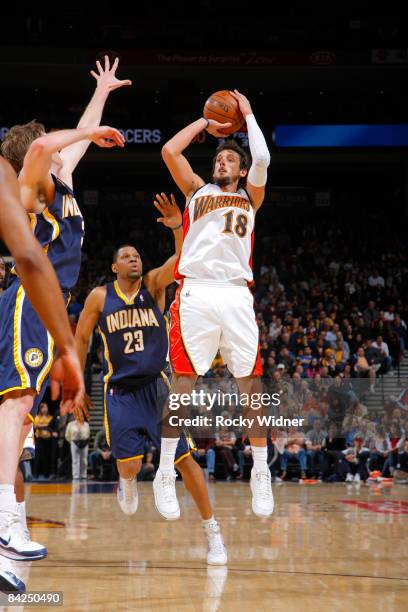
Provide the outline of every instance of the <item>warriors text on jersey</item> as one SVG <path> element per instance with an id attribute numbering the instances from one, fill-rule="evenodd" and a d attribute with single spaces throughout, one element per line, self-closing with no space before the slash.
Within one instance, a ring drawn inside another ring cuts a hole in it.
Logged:
<path id="1" fill-rule="evenodd" d="M 55 199 L 41 214 L 29 213 L 30 221 L 34 234 L 46 252 L 55 270 L 62 289 L 68 291 L 74 287 L 78 279 L 81 263 L 81 249 L 84 233 L 84 224 L 81 212 L 70 188 L 53 175 L 52 176 L 55 186 Z"/>
<path id="2" fill-rule="evenodd" d="M 225 283 L 241 281 L 253 282 L 252 266 L 252 254 L 255 214 L 248 195 L 243 188 L 234 193 L 222 191 L 220 187 L 214 184 L 206 184 L 194 194 L 185 210 L 183 220 L 183 234 L 184 238 L 182 250 L 176 269 L 176 279 L 184 278 Z"/>
<path id="3" fill-rule="evenodd" d="M 165 368 L 168 345 L 166 322 L 162 313 L 140 279 L 139 289 L 132 299 L 128 299 L 121 291 L 117 282 L 107 284 L 105 303 L 98 322 L 104 346 L 104 382 L 114 382 L 124 378 L 157 375 Z"/>

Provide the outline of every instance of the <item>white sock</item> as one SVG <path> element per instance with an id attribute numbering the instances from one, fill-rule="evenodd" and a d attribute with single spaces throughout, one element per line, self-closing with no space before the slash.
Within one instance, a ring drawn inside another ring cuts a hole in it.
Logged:
<path id="1" fill-rule="evenodd" d="M 159 468 L 163 471 L 170 471 L 174 470 L 174 464 L 175 456 L 179 438 L 161 438 L 161 448 Z"/>
<path id="2" fill-rule="evenodd" d="M 0 487 L 0 510 L 6 507 L 15 506 L 16 500 L 14 489 L 14 485 L 10 484 L 2 484 Z"/>
<path id="3" fill-rule="evenodd" d="M 252 446 L 251 447 L 253 456 L 254 468 L 258 470 L 262 470 L 269 469 L 267 463 L 267 447 L 266 445 L 262 447 L 258 446 Z"/>
<path id="4" fill-rule="evenodd" d="M 24 527 L 27 528 L 26 508 L 26 506 L 25 501 L 21 502 L 17 502 L 17 507 L 19 515 L 21 519 L 21 521 Z"/>
<path id="5" fill-rule="evenodd" d="M 203 526 L 206 528 L 207 527 L 218 524 L 214 516 L 214 515 L 207 519 L 202 519 Z"/>

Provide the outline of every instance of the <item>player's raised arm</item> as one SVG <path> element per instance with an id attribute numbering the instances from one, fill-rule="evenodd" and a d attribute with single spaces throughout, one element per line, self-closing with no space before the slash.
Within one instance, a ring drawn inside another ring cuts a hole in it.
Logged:
<path id="1" fill-rule="evenodd" d="M 88 296 L 85 302 L 83 310 L 81 312 L 78 322 L 75 335 L 75 340 L 78 354 L 82 369 L 83 371 L 85 368 L 87 355 L 88 351 L 89 341 L 94 329 L 97 324 L 101 312 L 102 312 L 106 295 L 106 287 L 95 287 Z"/>
<path id="2" fill-rule="evenodd" d="M 110 93 L 115 90 L 124 86 L 129 86 L 132 84 L 130 80 L 120 80 L 116 77 L 116 73 L 119 63 L 119 58 L 116 58 L 111 67 L 107 54 L 104 56 L 104 68 L 99 61 L 96 62 L 97 72 L 92 70 L 91 74 L 96 80 L 96 87 L 94 93 L 79 122 L 76 128 L 91 128 L 99 126 L 102 118 L 104 107 Z M 73 171 L 87 150 L 90 140 L 82 140 L 64 147 L 61 153 L 61 158 L 63 165 L 61 172 L 61 178 L 66 184 L 71 184 Z"/>
<path id="3" fill-rule="evenodd" d="M 14 258 L 21 282 L 32 305 L 49 331 L 55 341 L 65 369 L 61 381 L 63 385 L 64 400 L 69 402 L 69 406 L 74 405 L 81 401 L 84 390 L 83 380 L 75 347 L 74 339 L 70 328 L 64 300 L 54 271 L 48 259 L 33 234 L 26 214 L 20 202 L 18 181 L 14 172 L 9 164 L 4 160 L 0 158 L 0 234 Z"/>
<path id="4" fill-rule="evenodd" d="M 177 259 L 181 251 L 183 241 L 182 220 L 182 214 L 172 193 L 170 199 L 163 193 L 156 195 L 156 199 L 153 203 L 161 215 L 156 221 L 172 229 L 175 242 L 175 252 L 163 265 L 148 272 L 145 277 L 145 283 L 152 295 L 156 295 L 161 292 L 174 281 L 174 270 Z"/>
<path id="5" fill-rule="evenodd" d="M 19 178 L 21 190 L 25 197 L 23 199 L 29 207 L 31 199 L 37 200 L 38 191 L 43 190 L 47 196 L 47 188 L 53 188 L 53 183 L 50 174 L 50 170 L 53 163 L 59 164 L 55 156 L 59 150 L 71 144 L 85 139 L 96 144 L 100 147 L 110 148 L 115 146 L 124 147 L 124 137 L 117 129 L 106 126 L 101 127 L 54 131 L 43 135 L 33 141 L 27 151 Z M 25 189 L 32 192 L 32 199 L 30 193 L 24 193 Z"/>
<path id="6" fill-rule="evenodd" d="M 162 149 L 162 157 L 174 180 L 177 185 L 187 198 L 198 189 L 205 184 L 202 178 L 195 174 L 189 162 L 183 154 L 183 152 L 200 132 L 207 128 L 210 133 L 216 135 L 216 129 L 222 125 L 217 122 L 209 120 L 202 117 L 181 130 L 166 143 Z"/>
<path id="7" fill-rule="evenodd" d="M 267 169 L 270 163 L 270 156 L 264 136 L 258 125 L 249 102 L 247 98 L 237 90 L 229 93 L 234 96 L 238 103 L 247 125 L 249 146 L 252 159 L 252 164 L 248 173 L 247 184 L 246 188 L 252 200 L 255 211 L 260 207 L 263 202 L 265 194 L 265 187 L 267 179 Z"/>

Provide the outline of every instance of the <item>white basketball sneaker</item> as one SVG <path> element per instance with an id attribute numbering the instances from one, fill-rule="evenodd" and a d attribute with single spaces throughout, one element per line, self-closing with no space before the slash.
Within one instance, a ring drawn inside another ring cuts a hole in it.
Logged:
<path id="1" fill-rule="evenodd" d="M 22 561 L 30 561 L 43 559 L 47 556 L 48 552 L 46 548 L 40 544 L 31 540 L 29 531 L 22 522 L 21 518 L 16 505 L 15 508 L 11 507 L 6 510 L 2 509 L 0 512 L 0 554 L 10 559 Z"/>
<path id="2" fill-rule="evenodd" d="M 212 523 L 204 525 L 204 530 L 207 536 L 208 544 L 207 563 L 210 565 L 226 565 L 228 560 L 226 547 L 225 547 L 222 535 L 217 521 L 213 521 Z"/>
<path id="3" fill-rule="evenodd" d="M 134 514 L 137 510 L 138 506 L 138 495 L 136 478 L 130 480 L 120 477 L 117 489 L 117 499 L 121 509 L 125 514 L 130 515 Z"/>
<path id="4" fill-rule="evenodd" d="M 255 514 L 260 517 L 267 517 L 272 514 L 274 507 L 274 501 L 271 483 L 271 475 L 267 466 L 264 470 L 260 470 L 253 467 L 251 473 L 250 485 L 252 493 L 252 509 Z"/>
<path id="5" fill-rule="evenodd" d="M 7 593 L 12 593 L 21 594 L 25 593 L 26 589 L 25 583 L 15 574 L 14 569 L 8 561 L 4 557 L 0 556 L 0 592 Z"/>
<path id="6" fill-rule="evenodd" d="M 154 496 L 156 509 L 165 519 L 170 521 L 179 519 L 180 515 L 180 509 L 176 494 L 175 482 L 176 480 L 176 474 L 174 470 L 168 471 L 163 471 L 158 467 L 153 483 Z"/>

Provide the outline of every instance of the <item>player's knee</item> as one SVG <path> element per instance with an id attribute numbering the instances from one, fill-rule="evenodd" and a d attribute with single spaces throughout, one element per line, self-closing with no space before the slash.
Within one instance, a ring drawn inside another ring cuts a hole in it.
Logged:
<path id="1" fill-rule="evenodd" d="M 25 396 L 17 398 L 10 398 L 5 400 L 0 406 L 0 412 L 5 415 L 6 415 L 8 419 L 15 419 L 24 422 L 29 414 L 32 408 L 33 404 L 33 397 L 29 395 L 25 395 Z"/>

